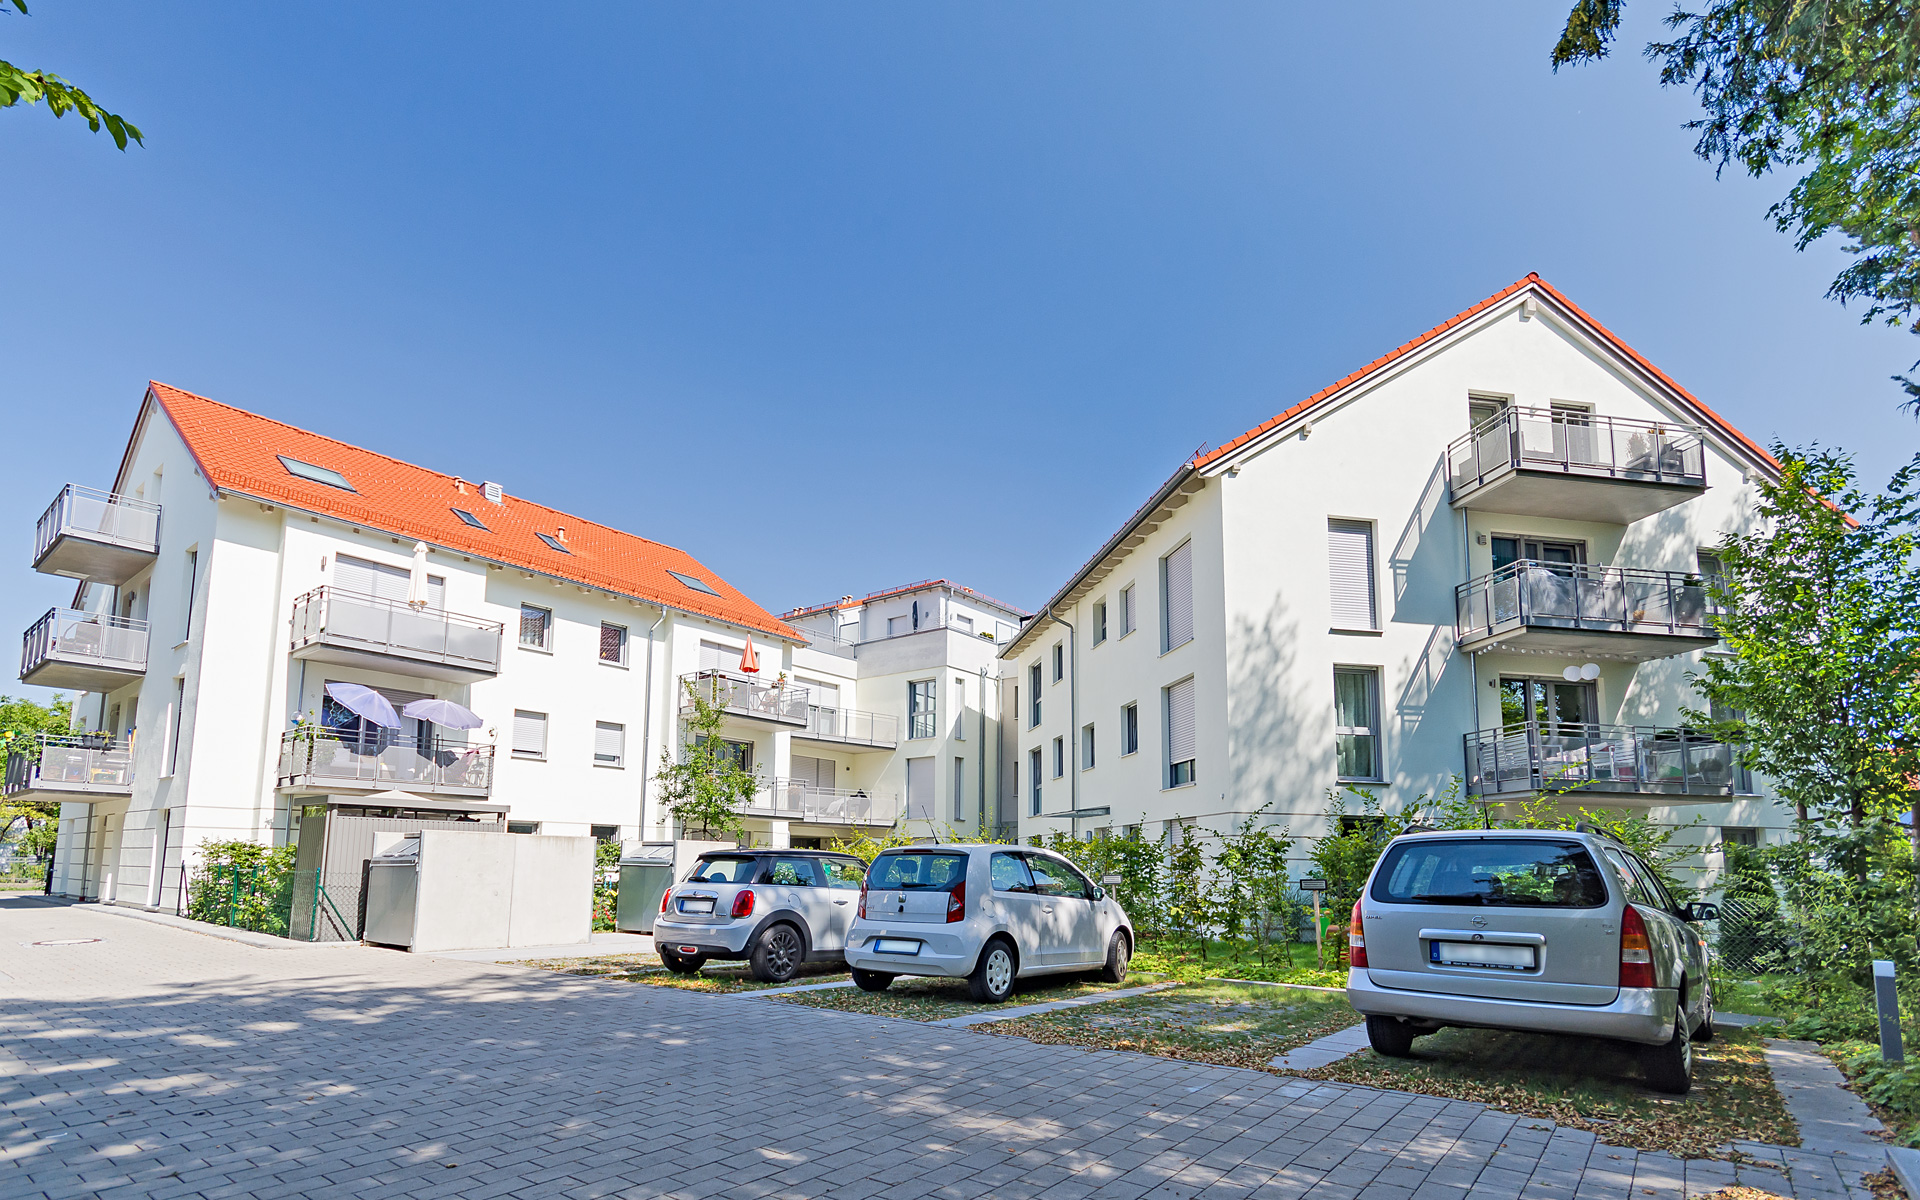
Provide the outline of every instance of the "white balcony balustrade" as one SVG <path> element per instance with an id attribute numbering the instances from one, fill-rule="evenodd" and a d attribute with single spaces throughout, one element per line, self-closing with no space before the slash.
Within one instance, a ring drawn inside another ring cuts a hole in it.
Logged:
<path id="1" fill-rule="evenodd" d="M 43 734 L 8 754 L 5 770 L 4 794 L 10 797 L 38 793 L 66 800 L 84 800 L 89 796 L 118 797 L 130 795 L 133 781 L 133 745 L 129 738 L 84 733 L 72 735 Z"/>
<path id="2" fill-rule="evenodd" d="M 892 828 L 900 818 L 901 808 L 898 794 L 821 787 L 802 780 L 774 779 L 762 781 L 754 796 L 739 807 L 744 816 L 818 824 Z"/>
<path id="3" fill-rule="evenodd" d="M 33 569 L 44 573 L 120 586 L 154 561 L 158 551 L 160 506 L 134 498 L 68 483 L 36 523 Z"/>
<path id="4" fill-rule="evenodd" d="M 101 613 L 58 608 L 51 610 L 24 633 L 20 681 L 39 686 L 97 692 L 109 691 L 144 676 L 148 660 L 149 632 L 148 622 Z"/>
<path id="5" fill-rule="evenodd" d="M 806 727 L 794 731 L 793 737 L 856 750 L 893 750 L 899 743 L 900 720 L 897 716 L 829 706 L 809 705 Z"/>
<path id="6" fill-rule="evenodd" d="M 282 734 L 277 774 L 281 788 L 329 790 L 392 790 L 483 798 L 490 792 L 493 775 L 494 746 L 487 744 L 473 745 L 447 738 L 398 735 L 384 730 L 361 734 L 332 732 L 322 729 L 301 729 Z"/>
<path id="7" fill-rule="evenodd" d="M 694 708 L 692 697 L 696 695 L 734 717 L 783 726 L 805 727 L 809 719 L 809 689 L 800 685 L 747 678 L 716 670 L 707 670 L 681 676 L 681 713 L 691 713 Z"/>
<path id="8" fill-rule="evenodd" d="M 503 634 L 502 623 L 324 586 L 300 596 L 294 603 L 291 622 L 291 654 L 298 659 L 364 667 L 456 682 L 490 677 L 498 674 Z"/>
<path id="9" fill-rule="evenodd" d="M 1448 447 L 1447 458 L 1453 505 L 1482 511 L 1626 524 L 1692 499 L 1706 491 L 1704 430 L 1690 425 L 1604 416 L 1567 409 L 1545 409 L 1511 406 L 1488 418 Z"/>

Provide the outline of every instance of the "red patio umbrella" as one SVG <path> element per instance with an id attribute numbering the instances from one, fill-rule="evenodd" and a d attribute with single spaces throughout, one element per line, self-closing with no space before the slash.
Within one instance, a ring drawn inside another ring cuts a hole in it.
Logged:
<path id="1" fill-rule="evenodd" d="M 743 651 L 739 666 L 742 672 L 750 674 L 758 673 L 760 669 L 757 656 L 753 642 L 750 636 Z"/>

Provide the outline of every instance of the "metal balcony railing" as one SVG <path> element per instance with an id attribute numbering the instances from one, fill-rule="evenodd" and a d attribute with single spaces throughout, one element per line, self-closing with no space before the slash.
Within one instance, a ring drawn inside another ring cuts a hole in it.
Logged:
<path id="1" fill-rule="evenodd" d="M 891 748 L 898 744 L 900 720 L 897 716 L 829 706 L 809 705 L 806 728 L 794 734 L 815 740 L 858 745 Z"/>
<path id="2" fill-rule="evenodd" d="M 740 807 L 744 814 L 758 817 L 826 824 L 872 825 L 891 827 L 897 823 L 901 812 L 898 793 L 870 793 L 863 790 L 850 790 L 819 787 L 806 781 L 777 778 L 762 782 L 756 794 Z"/>
<path id="3" fill-rule="evenodd" d="M 1523 627 L 1715 638 L 1706 587 L 1700 577 L 1671 572 L 1520 560 L 1456 587 L 1456 632 L 1459 642 L 1468 643 Z"/>
<path id="4" fill-rule="evenodd" d="M 296 598 L 291 617 L 291 649 L 296 652 L 315 644 L 391 656 L 489 674 L 498 673 L 504 624 L 323 586 Z"/>
<path id="5" fill-rule="evenodd" d="M 133 772 L 133 749 L 131 739 L 103 734 L 42 735 L 7 756 L 4 793 L 9 796 L 28 791 L 43 790 L 79 793 L 125 794 L 131 791 Z"/>
<path id="6" fill-rule="evenodd" d="M 281 786 L 345 786 L 485 794 L 491 790 L 494 746 L 474 745 L 445 738 L 397 735 L 385 730 L 360 734 L 304 729 L 285 732 L 281 738 L 277 775 Z"/>
<path id="7" fill-rule="evenodd" d="M 692 696 L 696 694 L 730 714 L 783 724 L 805 726 L 809 718 L 808 688 L 800 685 L 748 679 L 718 670 L 706 670 L 682 676 L 682 713 L 692 711 Z"/>
<path id="8" fill-rule="evenodd" d="M 1750 775 L 1737 761 L 1737 747 L 1697 731 L 1679 727 L 1564 724 L 1480 731 L 1465 735 L 1467 791 L 1474 796 L 1577 788 L 1612 793 L 1728 795 L 1751 790 Z"/>
<path id="9" fill-rule="evenodd" d="M 135 498 L 68 483 L 36 523 L 34 561 L 38 567 L 58 541 L 67 536 L 150 556 L 157 553 L 160 506 Z"/>
<path id="10" fill-rule="evenodd" d="M 1705 442 L 1701 428 L 1673 423 L 1611 417 L 1570 411 L 1515 406 L 1504 409 L 1449 445 L 1447 457 L 1455 501 L 1509 472 L 1522 469 L 1650 483 L 1705 487 Z"/>
<path id="11" fill-rule="evenodd" d="M 47 666 L 75 668 L 89 672 L 140 674 L 146 670 L 149 638 L 148 622 L 109 614 L 57 608 L 51 610 L 24 633 L 21 672 L 22 680 Z"/>

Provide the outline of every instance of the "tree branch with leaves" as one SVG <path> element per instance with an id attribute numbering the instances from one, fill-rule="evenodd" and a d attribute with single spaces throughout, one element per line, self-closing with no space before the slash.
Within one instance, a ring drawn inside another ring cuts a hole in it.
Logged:
<path id="1" fill-rule="evenodd" d="M 50 71 L 25 69 L 0 59 L 0 108 L 44 103 L 54 117 L 60 118 L 71 112 L 85 120 L 93 132 L 107 131 L 123 152 L 130 141 L 144 146 L 143 135 L 139 128 L 121 116 L 107 110 L 84 91 Z M 9 2 L 21 16 L 29 15 L 26 0 L 0 0 L 0 13 L 5 13 L 4 3 Z"/>
<path id="2" fill-rule="evenodd" d="M 746 830 L 739 810 L 755 795 L 761 783 L 758 775 L 743 768 L 729 744 L 719 735 L 726 719 L 725 710 L 702 688 L 703 680 L 687 680 L 682 683 L 691 711 L 683 716 L 680 752 L 664 749 L 656 779 L 660 795 L 679 827 L 680 836 L 697 836 L 711 840 L 737 840 Z"/>

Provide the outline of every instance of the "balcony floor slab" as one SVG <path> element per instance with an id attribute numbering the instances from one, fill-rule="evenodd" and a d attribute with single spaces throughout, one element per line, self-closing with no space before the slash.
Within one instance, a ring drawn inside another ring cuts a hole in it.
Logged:
<path id="1" fill-rule="evenodd" d="M 405 648 L 370 649 L 362 643 L 341 641 L 324 634 L 293 649 L 290 655 L 295 659 L 459 683 L 492 678 L 498 674 L 497 666 L 472 666 L 408 652 Z"/>
<path id="2" fill-rule="evenodd" d="M 1706 492 L 1705 482 L 1648 479 L 1522 467 L 1499 472 L 1483 481 L 1454 488 L 1453 507 L 1496 513 L 1626 525 L 1692 500 Z"/>
<path id="3" fill-rule="evenodd" d="M 119 587 L 153 563 L 157 557 L 156 548 L 150 543 L 122 541 L 99 535 L 87 535 L 69 532 L 56 537 L 32 565 L 37 572 L 64 577 L 88 580 Z"/>
<path id="4" fill-rule="evenodd" d="M 1718 645 L 1718 636 L 1620 630 L 1577 629 L 1535 624 L 1515 625 L 1486 636 L 1463 639 L 1458 646 L 1465 653 L 1508 652 L 1550 655 L 1569 660 L 1590 659 L 1638 663 L 1684 654 Z"/>
<path id="5" fill-rule="evenodd" d="M 104 665 L 96 661 L 73 661 L 54 656 L 42 660 L 20 676 L 21 682 L 33 685 L 72 691 L 107 692 L 143 678 L 146 672 L 143 664 Z"/>

